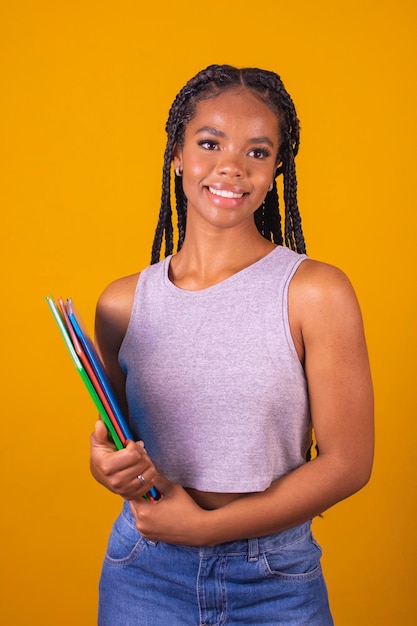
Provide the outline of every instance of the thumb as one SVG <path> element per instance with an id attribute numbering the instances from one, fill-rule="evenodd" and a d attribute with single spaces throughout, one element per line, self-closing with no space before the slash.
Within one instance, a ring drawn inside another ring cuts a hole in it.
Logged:
<path id="1" fill-rule="evenodd" d="M 94 430 L 91 436 L 92 444 L 95 445 L 105 445 L 109 443 L 108 436 L 108 431 L 106 426 L 103 421 L 100 419 L 96 421 Z"/>
<path id="2" fill-rule="evenodd" d="M 154 485 L 157 489 L 161 496 L 167 496 L 172 495 L 178 485 L 160 474 L 157 475 L 153 482 Z"/>

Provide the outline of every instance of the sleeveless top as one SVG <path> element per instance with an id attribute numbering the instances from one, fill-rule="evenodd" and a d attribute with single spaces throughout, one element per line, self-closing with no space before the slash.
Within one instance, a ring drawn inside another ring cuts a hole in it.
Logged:
<path id="1" fill-rule="evenodd" d="M 129 325 L 119 353 L 119 362 L 126 375 L 126 389 L 130 423 L 134 434 L 144 441 L 147 450 L 160 473 L 183 486 L 211 492 L 252 492 L 265 490 L 273 481 L 303 464 L 311 442 L 311 427 L 306 379 L 291 336 L 288 318 L 288 286 L 299 265 L 306 257 L 279 245 L 265 257 L 214 286 L 198 291 L 183 290 L 173 285 L 168 275 L 171 256 L 143 270 L 138 281 Z"/>

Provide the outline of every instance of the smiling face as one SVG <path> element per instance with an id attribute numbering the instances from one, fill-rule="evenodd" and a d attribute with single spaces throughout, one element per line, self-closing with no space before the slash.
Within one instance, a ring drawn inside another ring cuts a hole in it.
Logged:
<path id="1" fill-rule="evenodd" d="M 279 132 L 279 120 L 273 111 L 248 89 L 240 88 L 225 92 L 213 98 L 199 102 L 194 116 L 186 127 L 182 148 L 176 147 L 174 154 L 174 165 L 183 171 L 182 185 L 187 199 L 187 231 L 192 220 L 221 229 L 244 225 L 254 229 L 253 214 L 262 203 L 275 174 L 280 141 Z"/>

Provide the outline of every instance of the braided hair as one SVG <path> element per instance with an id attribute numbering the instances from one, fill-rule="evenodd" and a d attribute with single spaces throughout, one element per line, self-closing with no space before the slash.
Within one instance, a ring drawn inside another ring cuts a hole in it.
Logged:
<path id="1" fill-rule="evenodd" d="M 268 240 L 280 245 L 284 245 L 301 254 L 306 252 L 297 199 L 297 179 L 294 159 L 299 149 L 299 122 L 294 105 L 279 76 L 273 72 L 254 68 L 239 69 L 228 65 L 210 65 L 188 81 L 177 95 L 171 107 L 166 125 L 167 138 L 163 168 L 161 206 L 152 249 L 151 263 L 159 262 L 163 238 L 165 241 L 165 257 L 173 253 L 173 230 L 171 200 L 171 170 L 174 146 L 182 147 L 184 142 L 185 129 L 195 114 L 197 105 L 200 101 L 215 97 L 226 91 L 239 87 L 246 87 L 261 99 L 277 116 L 279 121 L 281 142 L 275 178 L 283 174 L 283 196 L 285 208 L 284 233 L 283 238 L 276 180 L 261 206 L 255 211 L 254 218 L 259 232 Z M 187 200 L 183 190 L 181 177 L 175 174 L 175 189 L 178 235 L 177 251 L 181 249 L 185 237 Z"/>

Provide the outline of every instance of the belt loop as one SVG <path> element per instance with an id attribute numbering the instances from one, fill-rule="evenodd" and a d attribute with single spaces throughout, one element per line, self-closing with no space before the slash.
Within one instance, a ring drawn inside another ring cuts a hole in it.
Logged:
<path id="1" fill-rule="evenodd" d="M 248 539 L 248 561 L 257 561 L 259 557 L 259 549 L 258 538 L 250 538 L 252 539 Z"/>

